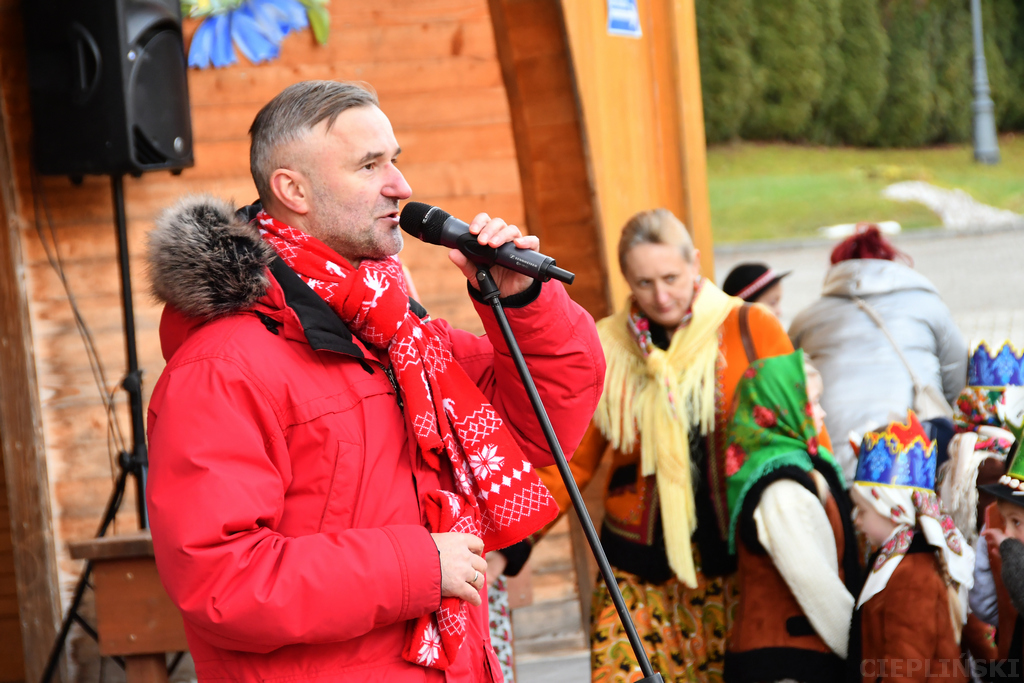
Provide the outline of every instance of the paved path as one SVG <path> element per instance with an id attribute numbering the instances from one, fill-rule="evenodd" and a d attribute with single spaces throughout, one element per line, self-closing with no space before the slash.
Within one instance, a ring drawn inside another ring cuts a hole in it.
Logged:
<path id="1" fill-rule="evenodd" d="M 915 269 L 934 283 L 968 341 L 982 338 L 999 341 L 1009 338 L 1019 346 L 1024 345 L 1024 230 L 967 234 L 930 230 L 896 236 L 892 242 L 913 258 Z M 783 322 L 787 326 L 797 313 L 819 297 L 834 242 L 807 242 L 809 243 L 727 245 L 716 249 L 716 278 L 720 283 L 732 267 L 741 261 L 764 261 L 779 270 L 793 270 L 792 274 L 783 281 Z"/>

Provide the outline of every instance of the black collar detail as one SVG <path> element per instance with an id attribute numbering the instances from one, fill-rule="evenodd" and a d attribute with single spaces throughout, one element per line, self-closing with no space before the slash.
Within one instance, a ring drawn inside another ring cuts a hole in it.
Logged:
<path id="1" fill-rule="evenodd" d="M 326 350 L 341 353 L 363 360 L 365 356 L 359 346 L 354 343 L 352 333 L 328 304 L 305 284 L 293 270 L 278 257 L 273 260 L 270 267 L 271 272 L 282 288 L 287 305 L 295 312 L 303 328 L 306 337 L 311 347 L 317 350 Z"/>
<path id="2" fill-rule="evenodd" d="M 907 555 L 911 554 L 937 551 L 939 549 L 932 546 L 929 543 L 923 532 L 919 529 L 915 529 L 915 531 L 911 543 L 906 552 Z"/>
<path id="3" fill-rule="evenodd" d="M 236 217 L 241 220 L 247 223 L 251 223 L 256 220 L 257 216 L 262 209 L 262 204 L 258 199 L 251 204 L 241 207 L 236 212 Z"/>
<path id="4" fill-rule="evenodd" d="M 410 309 L 418 318 L 422 320 L 427 317 L 428 313 L 426 309 L 418 302 L 410 297 L 409 299 Z"/>

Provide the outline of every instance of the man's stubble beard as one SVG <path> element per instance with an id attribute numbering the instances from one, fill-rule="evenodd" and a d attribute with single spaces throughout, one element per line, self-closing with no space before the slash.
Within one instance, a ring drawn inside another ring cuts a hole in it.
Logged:
<path id="1" fill-rule="evenodd" d="M 306 218 L 311 234 L 347 260 L 354 264 L 366 259 L 379 260 L 399 253 L 404 245 L 403 233 L 397 227 L 385 233 L 378 232 L 374 216 L 386 213 L 397 208 L 397 202 L 390 202 L 374 207 L 373 215 L 367 216 L 360 220 L 354 218 L 357 211 L 349 208 L 342 204 L 326 199 L 329 195 L 322 190 L 314 192 L 314 205 Z"/>

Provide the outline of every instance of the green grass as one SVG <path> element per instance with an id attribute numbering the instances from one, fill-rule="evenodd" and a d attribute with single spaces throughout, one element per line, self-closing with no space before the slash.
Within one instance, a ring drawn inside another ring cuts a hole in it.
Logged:
<path id="1" fill-rule="evenodd" d="M 739 143 L 708 148 L 708 169 L 713 232 L 716 243 L 772 239 L 815 237 L 819 227 L 846 222 L 896 220 L 906 229 L 938 226 L 939 218 L 920 204 L 885 200 L 880 193 L 889 184 L 904 180 L 924 180 L 945 188 L 962 188 L 980 202 L 1024 214 L 1024 134 L 1002 136 L 1000 140 L 1001 163 L 992 167 L 974 163 L 971 145 L 956 145 L 919 149 L 871 149 L 814 147 L 777 143 Z"/>

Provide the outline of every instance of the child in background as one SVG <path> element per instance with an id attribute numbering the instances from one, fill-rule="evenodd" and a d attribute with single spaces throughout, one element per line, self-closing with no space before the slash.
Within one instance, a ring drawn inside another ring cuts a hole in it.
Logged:
<path id="1" fill-rule="evenodd" d="M 726 454 L 727 493 L 730 515 L 729 548 L 737 554 L 739 604 L 725 661 L 724 680 L 733 683 L 789 679 L 806 683 L 831 683 L 842 679 L 854 599 L 851 589 L 858 583 L 859 572 L 848 498 L 843 488 L 842 474 L 829 452 L 817 441 L 825 416 L 819 402 L 823 386 L 814 368 L 805 369 L 802 350 L 788 355 L 764 359 L 751 364 L 737 388 L 738 404 L 730 426 Z"/>
<path id="2" fill-rule="evenodd" d="M 738 297 L 749 303 L 761 303 L 768 307 L 777 318 L 781 318 L 781 303 L 782 291 L 781 280 L 788 275 L 790 271 L 779 272 L 762 263 L 741 263 L 734 267 L 727 276 L 722 286 L 722 291 L 729 295 Z"/>
<path id="3" fill-rule="evenodd" d="M 858 671 L 850 670 L 850 680 L 864 681 L 913 680 L 969 681 L 967 665 L 961 661 L 960 637 L 967 611 L 967 592 L 973 584 L 974 553 L 949 516 L 941 513 L 934 491 L 936 453 L 914 413 L 909 411 L 906 425 L 895 421 L 882 430 L 866 434 L 860 450 L 852 494 L 857 510 L 856 524 L 877 551 L 872 555 L 866 579 L 858 599 L 851 639 L 851 663 L 859 663 Z"/>

